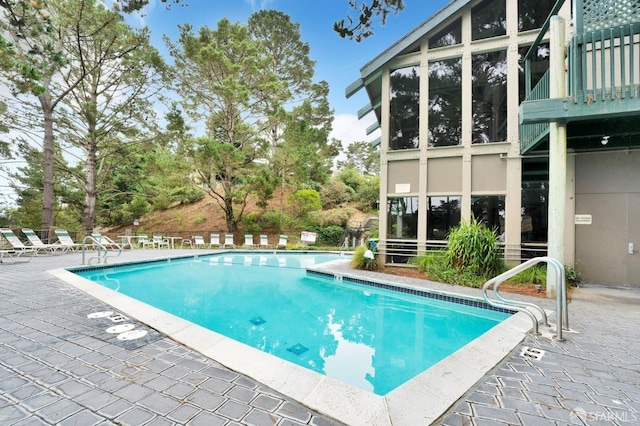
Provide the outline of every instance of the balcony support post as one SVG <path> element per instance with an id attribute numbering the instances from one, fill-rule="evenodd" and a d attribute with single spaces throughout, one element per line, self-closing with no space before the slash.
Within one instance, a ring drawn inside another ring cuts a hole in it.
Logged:
<path id="1" fill-rule="evenodd" d="M 566 123 L 562 121 L 554 121 L 550 123 L 549 158 L 549 184 L 548 255 L 563 264 L 565 263 L 565 243 L 567 180 L 567 152 Z M 565 45 L 565 20 L 558 16 L 552 16 L 550 26 L 551 37 L 550 44 L 550 98 L 562 98 L 566 96 Z M 554 270 L 548 268 L 547 275 L 550 279 L 547 285 L 547 297 L 556 297 L 557 285 L 554 275 Z"/>

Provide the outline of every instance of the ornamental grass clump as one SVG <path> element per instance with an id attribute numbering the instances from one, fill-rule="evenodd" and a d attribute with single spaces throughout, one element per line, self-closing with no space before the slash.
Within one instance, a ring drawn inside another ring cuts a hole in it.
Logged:
<path id="1" fill-rule="evenodd" d="M 504 263 L 502 259 L 501 247 L 498 242 L 498 237 L 495 231 L 488 228 L 474 218 L 468 223 L 463 221 L 458 227 L 451 229 L 448 240 L 448 249 L 446 255 L 446 259 L 448 266 L 454 269 L 477 275 L 488 279 L 501 273 L 504 269 Z"/>
<path id="2" fill-rule="evenodd" d="M 383 269 L 383 266 L 378 257 L 372 250 L 366 247 L 358 247 L 354 252 L 351 262 L 351 265 L 354 269 L 358 269 L 372 271 L 378 271 Z"/>

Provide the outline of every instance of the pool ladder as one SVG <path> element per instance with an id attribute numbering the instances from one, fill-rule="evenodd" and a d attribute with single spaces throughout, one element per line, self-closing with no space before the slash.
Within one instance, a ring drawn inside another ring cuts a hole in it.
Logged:
<path id="1" fill-rule="evenodd" d="M 539 335 L 539 322 L 549 327 L 547 315 L 543 308 L 535 304 L 521 301 L 506 299 L 499 294 L 499 287 L 502 282 L 535 265 L 543 262 L 548 264 L 555 270 L 556 286 L 556 330 L 555 339 L 559 341 L 566 341 L 563 337 L 563 330 L 569 330 L 566 289 L 565 271 L 563 265 L 556 259 L 546 256 L 531 259 L 509 270 L 486 282 L 482 289 L 482 293 L 485 300 L 489 305 L 500 308 L 514 310 L 527 314 L 531 319 L 533 323 L 533 333 Z M 490 300 L 486 292 L 493 284 L 493 292 L 496 300 Z M 540 320 L 536 315 L 536 313 L 540 314 Z M 548 283 L 549 277 L 546 278 Z"/>

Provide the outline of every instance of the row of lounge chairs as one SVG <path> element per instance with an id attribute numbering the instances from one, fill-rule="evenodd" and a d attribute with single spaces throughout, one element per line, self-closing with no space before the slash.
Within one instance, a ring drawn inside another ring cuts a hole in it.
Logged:
<path id="1" fill-rule="evenodd" d="M 0 249 L 0 263 L 4 263 L 5 259 L 10 263 L 14 263 L 20 259 L 29 262 L 32 257 L 42 254 L 51 255 L 80 250 L 84 246 L 74 241 L 66 230 L 56 229 L 55 234 L 58 240 L 55 244 L 45 244 L 31 228 L 23 228 L 22 233 L 26 236 L 28 243 L 23 243 L 10 228 L 0 228 L 1 234 L 12 248 Z M 211 233 L 208 245 L 205 241 L 203 236 L 194 236 L 191 240 L 187 239 L 182 241 L 182 247 L 187 246 L 199 248 L 236 248 L 233 234 L 226 234 L 222 244 L 220 238 L 220 234 Z M 255 244 L 253 234 L 245 234 L 243 248 L 261 248 L 265 249 L 280 248 L 286 248 L 288 235 L 280 235 L 277 244 L 273 245 L 269 243 L 267 235 L 261 234 L 259 238 L 259 244 Z M 98 247 L 108 250 L 115 249 L 119 250 L 125 247 L 100 234 L 91 234 L 91 241 L 87 244 L 88 248 L 94 249 Z M 150 239 L 145 235 L 137 236 L 138 246 L 144 248 L 148 247 L 169 248 L 170 244 L 168 240 L 156 234 Z M 129 242 L 129 248 L 133 248 Z"/>
<path id="2" fill-rule="evenodd" d="M 0 228 L 0 233 L 12 248 L 0 249 L 0 263 L 5 263 L 5 259 L 10 263 L 14 263 L 20 259 L 26 262 L 30 261 L 34 256 L 38 256 L 42 254 L 49 255 L 53 255 L 76 251 L 82 248 L 82 244 L 74 242 L 69 234 L 66 230 L 56 229 L 55 232 L 58 242 L 51 244 L 45 244 L 31 228 L 23 228 L 22 232 L 26 237 L 28 242 L 25 244 L 10 228 Z M 93 241 L 87 246 L 94 250 L 98 245 L 105 249 L 120 249 L 119 245 L 108 238 L 99 234 L 92 234 Z"/>
<path id="3" fill-rule="evenodd" d="M 235 248 L 234 235 L 232 234 L 225 234 L 224 243 L 221 244 L 220 235 L 216 233 L 210 234 L 209 244 L 206 243 L 203 236 L 193 236 L 192 240 L 182 240 L 182 246 L 189 246 L 199 248 Z M 277 248 L 286 248 L 288 237 L 287 235 L 280 235 L 277 245 L 271 245 L 268 240 L 268 236 L 262 233 L 259 238 L 259 244 L 255 244 L 253 234 L 245 234 L 245 239 L 242 248 L 262 248 L 266 249 Z"/>

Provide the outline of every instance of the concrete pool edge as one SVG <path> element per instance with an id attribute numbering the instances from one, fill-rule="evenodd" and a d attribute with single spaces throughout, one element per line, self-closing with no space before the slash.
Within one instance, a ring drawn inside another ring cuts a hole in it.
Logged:
<path id="1" fill-rule="evenodd" d="M 95 283 L 64 269 L 47 271 L 54 276 L 168 336 L 233 370 L 246 375 L 284 395 L 293 399 L 322 414 L 327 415 L 347 424 L 402 425 L 429 424 L 438 418 L 523 340 L 525 335 L 531 328 L 530 320 L 523 314 L 513 315 L 453 354 L 384 396 L 379 396 L 314 372 L 280 359 L 256 349 L 228 338 Z M 468 298 L 454 293 L 448 293 L 454 296 Z"/>

